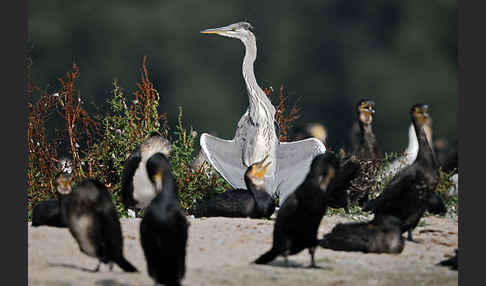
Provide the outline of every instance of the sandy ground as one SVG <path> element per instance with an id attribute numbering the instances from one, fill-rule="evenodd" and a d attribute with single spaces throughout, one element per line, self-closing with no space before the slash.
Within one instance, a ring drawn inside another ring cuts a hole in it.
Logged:
<path id="1" fill-rule="evenodd" d="M 371 254 L 340 252 L 319 248 L 316 252 L 316 260 L 321 269 L 310 269 L 305 267 L 309 264 L 309 256 L 307 250 L 288 258 L 294 267 L 283 267 L 283 257 L 277 258 L 272 265 L 255 265 L 249 263 L 271 247 L 274 220 L 218 218 L 208 218 L 196 219 L 188 217 L 190 224 L 186 258 L 187 268 L 183 284 L 187 286 L 192 285 L 329 285 L 337 286 L 348 285 L 416 285 L 439 286 L 458 285 L 458 272 L 434 265 L 451 254 L 458 245 L 458 221 L 452 218 L 425 217 L 414 232 L 414 237 L 422 243 L 407 242 L 402 254 Z M 121 219 L 124 241 L 124 252 L 126 257 L 140 272 L 135 274 L 125 273 L 116 265 L 111 273 L 107 265 L 102 265 L 99 273 L 85 271 L 96 268 L 97 260 L 81 253 L 75 241 L 67 229 L 42 226 L 35 228 L 28 225 L 28 277 L 29 285 L 100 285 L 105 286 L 154 285 L 147 272 L 144 256 L 139 240 L 139 229 L 140 219 Z M 353 221 L 349 218 L 336 215 L 324 217 L 319 230 L 319 238 L 324 233 L 330 231 L 336 223 Z"/>

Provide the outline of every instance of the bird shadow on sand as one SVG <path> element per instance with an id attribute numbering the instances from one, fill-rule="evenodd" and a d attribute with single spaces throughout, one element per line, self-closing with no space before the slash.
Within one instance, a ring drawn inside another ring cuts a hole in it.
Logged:
<path id="1" fill-rule="evenodd" d="M 317 265 L 317 267 L 310 267 L 309 264 L 303 264 L 290 260 L 289 259 L 287 264 L 284 259 L 277 259 L 265 265 L 285 268 L 289 268 L 308 269 L 312 269 L 329 270 L 333 270 L 333 268 L 328 266 L 325 266 Z"/>
<path id="2" fill-rule="evenodd" d="M 70 264 L 62 263 L 49 263 L 48 266 L 51 267 L 61 267 L 74 269 L 79 270 L 86 272 L 97 273 L 95 272 L 98 272 L 93 269 L 86 268 L 79 266 Z"/>

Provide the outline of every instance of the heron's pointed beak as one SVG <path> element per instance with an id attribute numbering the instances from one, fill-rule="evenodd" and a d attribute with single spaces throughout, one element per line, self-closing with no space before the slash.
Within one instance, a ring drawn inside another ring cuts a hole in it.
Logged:
<path id="1" fill-rule="evenodd" d="M 200 33 L 207 34 L 225 34 L 226 32 L 231 30 L 230 28 L 226 27 L 221 27 L 219 28 L 213 28 L 207 29 L 200 31 Z"/>

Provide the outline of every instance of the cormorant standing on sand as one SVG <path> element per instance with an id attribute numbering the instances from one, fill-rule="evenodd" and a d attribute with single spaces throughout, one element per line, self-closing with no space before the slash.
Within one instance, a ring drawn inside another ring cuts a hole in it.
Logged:
<path id="1" fill-rule="evenodd" d="M 326 152 L 315 157 L 312 162 L 310 170 L 305 180 L 284 202 L 278 213 L 274 227 L 272 248 L 255 260 L 255 264 L 266 264 L 273 260 L 279 255 L 283 255 L 288 265 L 287 256 L 298 253 L 306 248 L 308 248 L 311 259 L 310 267 L 317 267 L 315 263 L 314 256 L 315 250 L 318 244 L 317 233 L 320 222 L 327 209 L 325 198 L 328 187 L 332 181 L 339 169 L 339 161 L 335 154 L 331 152 Z"/>
<path id="2" fill-rule="evenodd" d="M 93 272 L 99 271 L 101 263 L 109 263 L 111 271 L 114 262 L 122 269 L 126 272 L 137 272 L 137 269 L 124 258 L 123 253 L 123 240 L 121 228 L 116 209 L 111 199 L 111 196 L 105 186 L 100 182 L 96 180 L 85 180 L 81 182 L 71 191 L 70 183 L 71 178 L 61 174 L 58 179 L 60 197 L 60 201 L 64 200 L 64 195 L 70 194 L 70 198 L 67 206 L 66 212 L 67 224 L 70 232 L 77 242 L 81 251 L 89 256 L 98 258 L 100 262 Z"/>
<path id="3" fill-rule="evenodd" d="M 57 198 L 48 199 L 38 203 L 34 207 L 32 211 L 32 226 L 34 227 L 43 225 L 64 228 L 62 227 L 67 227 L 66 214 L 66 210 L 69 199 L 69 195 L 65 194 L 62 194 L 62 187 L 59 182 L 62 177 L 70 182 L 72 173 L 72 160 L 65 158 L 61 158 L 58 162 L 58 168 L 60 171 L 56 177 L 55 182 L 57 193 Z"/>
<path id="4" fill-rule="evenodd" d="M 270 162 L 263 166 L 268 156 L 261 161 L 250 166 L 245 173 L 244 178 L 247 189 L 237 189 L 229 190 L 223 193 L 215 195 L 209 199 L 198 204 L 191 212 L 196 217 L 213 217 L 217 216 L 230 217 L 270 218 L 275 209 L 275 204 L 274 200 L 269 193 L 265 191 L 263 181 L 266 169 L 272 163 Z"/>
<path id="5" fill-rule="evenodd" d="M 179 285 L 185 274 L 185 262 L 186 246 L 188 234 L 188 223 L 185 215 L 180 206 L 175 181 L 171 172 L 169 160 L 162 153 L 156 153 L 146 161 L 146 172 L 157 193 L 156 197 L 152 201 L 145 211 L 140 226 L 140 238 L 147 264 L 148 272 L 155 282 L 167 285 Z"/>
<path id="6" fill-rule="evenodd" d="M 348 205 L 357 201 L 361 207 L 368 199 L 369 191 L 376 182 L 379 170 L 382 164 L 382 158 L 375 135 L 374 135 L 372 122 L 375 111 L 375 102 L 369 99 L 361 99 L 356 106 L 356 109 L 358 117 L 359 135 L 359 143 L 353 151 L 352 153 L 360 163 L 360 169 L 355 178 L 351 183 L 351 186 L 348 191 Z"/>
<path id="7" fill-rule="evenodd" d="M 168 159 L 170 152 L 170 143 L 167 139 L 155 132 L 153 132 L 146 140 L 136 147 L 134 151 L 127 159 L 124 164 L 122 176 L 122 200 L 126 207 L 146 208 L 151 201 L 157 194 L 146 172 L 146 163 L 149 158 L 156 153 L 163 153 Z"/>
<path id="8" fill-rule="evenodd" d="M 436 159 L 430 142 L 428 141 L 425 130 L 426 126 L 426 121 L 429 117 L 428 110 L 428 106 L 423 104 L 415 104 L 410 111 L 412 120 L 419 143 L 419 150 L 414 163 L 408 166 L 396 174 L 380 195 L 375 199 L 367 203 L 362 211 L 372 211 L 376 216 L 391 215 L 398 217 L 402 223 L 402 232 L 408 231 L 408 240 L 413 241 L 412 232 L 417 225 L 425 210 L 429 208 L 429 200 L 434 194 L 438 181 L 438 172 Z"/>
<path id="9" fill-rule="evenodd" d="M 400 227 L 401 223 L 399 219 L 393 216 L 379 216 L 369 222 L 338 223 L 330 233 L 324 235 L 323 239 L 318 243 L 321 247 L 334 250 L 343 251 L 358 251 L 366 253 L 401 253 L 404 247 L 404 241 Z"/>

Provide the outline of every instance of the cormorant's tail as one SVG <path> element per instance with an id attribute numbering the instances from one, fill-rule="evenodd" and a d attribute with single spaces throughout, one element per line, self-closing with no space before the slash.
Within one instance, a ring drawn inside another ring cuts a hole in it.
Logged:
<path id="1" fill-rule="evenodd" d="M 128 262 L 123 256 L 119 258 L 114 262 L 116 262 L 118 266 L 126 272 L 138 272 L 138 270 L 129 262 Z"/>
<path id="2" fill-rule="evenodd" d="M 279 253 L 272 248 L 273 249 L 271 249 L 259 257 L 259 258 L 254 261 L 255 264 L 266 264 L 270 262 L 276 258 L 279 254 Z"/>

